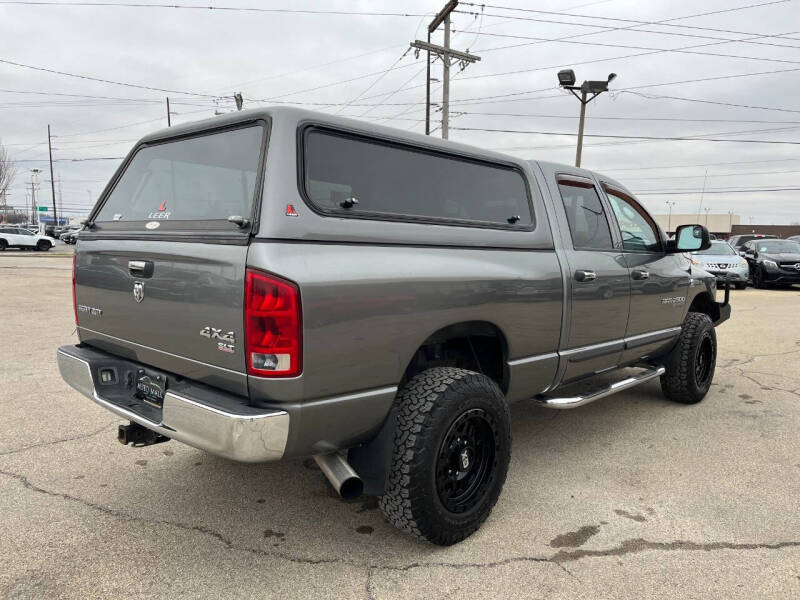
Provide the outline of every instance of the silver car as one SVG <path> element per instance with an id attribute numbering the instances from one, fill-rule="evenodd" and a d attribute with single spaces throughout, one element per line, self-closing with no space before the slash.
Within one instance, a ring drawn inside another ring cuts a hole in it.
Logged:
<path id="1" fill-rule="evenodd" d="M 692 253 L 692 264 L 698 266 L 709 273 L 715 275 L 720 282 L 728 277 L 738 290 L 746 287 L 749 276 L 749 267 L 747 261 L 738 254 L 726 241 L 712 241 L 710 248 Z"/>

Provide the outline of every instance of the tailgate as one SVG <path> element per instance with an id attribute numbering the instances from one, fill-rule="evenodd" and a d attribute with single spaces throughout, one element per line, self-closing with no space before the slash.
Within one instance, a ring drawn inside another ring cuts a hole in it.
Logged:
<path id="1" fill-rule="evenodd" d="M 88 228 L 81 233 L 77 248 L 75 289 L 80 341 L 133 360 L 246 396 L 247 389 L 243 326 L 246 260 L 256 199 L 260 197 L 267 127 L 263 120 L 148 141 L 135 148 L 91 214 Z"/>
<path id="2" fill-rule="evenodd" d="M 247 246 L 171 242 L 114 240 L 81 240 L 76 267 L 76 297 L 80 340 L 110 352 L 238 393 L 246 394 L 246 385 L 243 338 L 243 312 L 244 274 Z"/>

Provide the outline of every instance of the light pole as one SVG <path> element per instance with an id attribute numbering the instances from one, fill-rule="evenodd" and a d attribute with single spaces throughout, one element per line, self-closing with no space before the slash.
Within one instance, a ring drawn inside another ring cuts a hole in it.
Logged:
<path id="1" fill-rule="evenodd" d="M 668 229 L 667 231 L 668 235 L 671 229 L 671 215 L 672 207 L 677 203 L 674 201 L 665 201 L 668 207 Z"/>
<path id="2" fill-rule="evenodd" d="M 728 211 L 729 219 L 729 226 L 728 231 L 729 237 L 732 232 L 732 221 L 733 211 Z"/>
<path id="3" fill-rule="evenodd" d="M 708 216 L 710 209 L 711 208 L 706 207 L 705 209 L 704 207 L 705 217 L 705 225 L 707 229 L 708 223 Z"/>
<path id="4" fill-rule="evenodd" d="M 576 167 L 581 167 L 581 159 L 586 105 L 603 92 L 608 91 L 608 84 L 618 76 L 614 73 L 610 73 L 606 81 L 585 80 L 581 86 L 575 86 L 576 79 L 573 69 L 567 69 L 558 72 L 559 85 L 563 88 L 570 91 L 581 103 L 576 159 Z M 580 91 L 580 96 L 575 92 Z M 587 98 L 590 93 L 592 95 Z"/>

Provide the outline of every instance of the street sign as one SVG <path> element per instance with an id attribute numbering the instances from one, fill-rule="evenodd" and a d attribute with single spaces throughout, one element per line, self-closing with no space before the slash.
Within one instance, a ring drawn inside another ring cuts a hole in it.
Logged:
<path id="1" fill-rule="evenodd" d="M 45 206 L 38 206 L 37 208 L 38 212 L 47 212 L 49 209 L 49 207 Z"/>

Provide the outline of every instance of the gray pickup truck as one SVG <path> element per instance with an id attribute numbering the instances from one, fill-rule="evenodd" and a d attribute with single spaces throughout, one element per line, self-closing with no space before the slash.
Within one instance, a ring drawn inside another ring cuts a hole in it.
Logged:
<path id="1" fill-rule="evenodd" d="M 73 388 L 130 423 L 119 427 L 119 441 L 139 447 L 173 439 L 236 461 L 257 462 L 311 455 L 342 496 L 376 495 L 388 520 L 400 529 L 437 544 L 453 544 L 472 534 L 487 518 L 504 485 L 511 452 L 509 404 L 526 399 L 554 409 L 572 408 L 658 377 L 666 397 L 685 404 L 700 402 L 710 387 L 716 363 L 716 326 L 730 316 L 727 294 L 718 302 L 715 278 L 692 266 L 687 253 L 709 247 L 709 233 L 699 225 L 682 226 L 670 241 L 633 195 L 618 181 L 584 169 L 517 158 L 389 128 L 313 112 L 283 107 L 241 112 L 159 131 L 138 142 L 106 187 L 79 237 L 72 276 L 78 344 L 57 349 L 60 373 Z M 587 392 L 570 393 L 570 384 L 580 381 Z"/>

